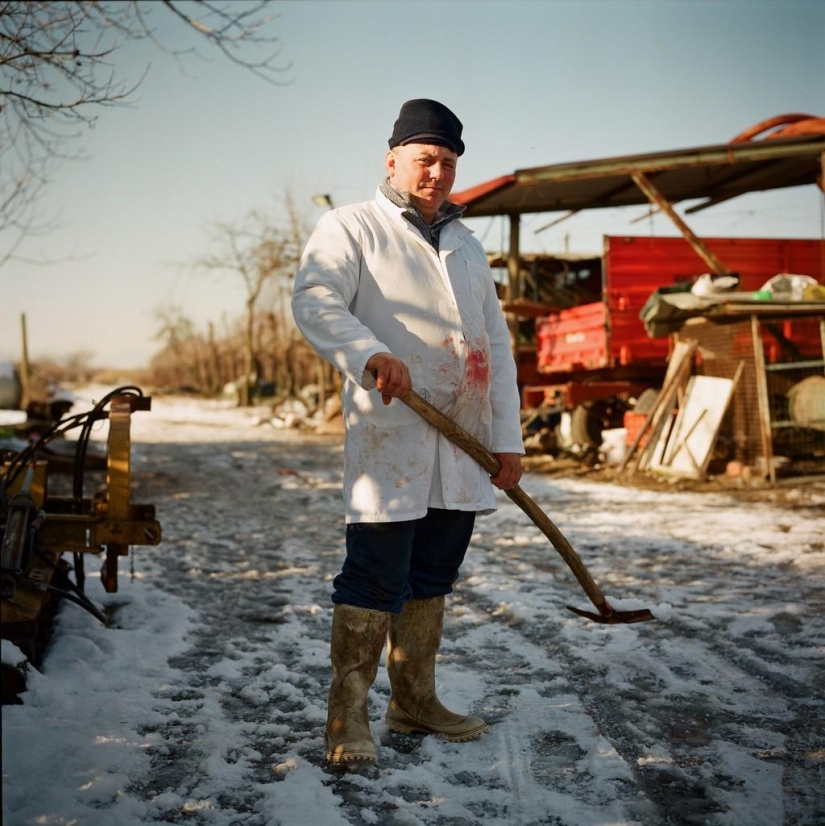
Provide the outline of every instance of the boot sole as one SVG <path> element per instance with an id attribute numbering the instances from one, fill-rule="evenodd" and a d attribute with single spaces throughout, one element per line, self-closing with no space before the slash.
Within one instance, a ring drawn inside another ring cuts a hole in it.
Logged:
<path id="1" fill-rule="evenodd" d="M 349 753 L 342 755 L 334 755 L 330 752 L 327 752 L 326 758 L 329 763 L 336 765 L 352 763 L 375 763 L 378 756 L 364 753 Z"/>
<path id="2" fill-rule="evenodd" d="M 356 750 L 344 751 L 336 754 L 331 750 L 328 741 L 327 743 L 326 759 L 329 763 L 333 764 L 352 763 L 356 762 L 361 763 L 373 763 L 377 761 L 377 751 L 371 750 Z"/>
<path id="3" fill-rule="evenodd" d="M 387 720 L 385 720 L 389 730 L 397 733 L 408 734 L 416 733 L 434 735 L 451 742 L 466 742 L 477 738 L 484 734 L 490 726 L 487 724 L 467 732 L 459 734 L 454 734 L 436 729 L 428 728 L 421 726 L 412 726 Z"/>

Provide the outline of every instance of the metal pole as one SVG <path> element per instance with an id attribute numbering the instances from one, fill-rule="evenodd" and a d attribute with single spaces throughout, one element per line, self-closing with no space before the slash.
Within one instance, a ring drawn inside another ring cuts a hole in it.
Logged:
<path id="1" fill-rule="evenodd" d="M 20 404 L 21 409 L 27 410 L 29 402 L 29 389 L 30 369 L 28 353 L 26 319 L 25 313 L 21 313 L 21 329 L 22 345 L 21 350 L 22 354 L 20 368 L 21 397 Z"/>

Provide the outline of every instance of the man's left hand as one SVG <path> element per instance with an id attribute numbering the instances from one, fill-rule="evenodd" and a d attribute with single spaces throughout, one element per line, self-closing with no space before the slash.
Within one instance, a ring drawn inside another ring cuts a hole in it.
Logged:
<path id="1" fill-rule="evenodd" d="M 491 477 L 491 482 L 497 487 L 503 490 L 511 489 L 517 486 L 522 476 L 521 459 L 521 454 L 515 453 L 494 453 L 495 458 L 499 461 L 500 465 L 499 471 L 495 476 Z"/>

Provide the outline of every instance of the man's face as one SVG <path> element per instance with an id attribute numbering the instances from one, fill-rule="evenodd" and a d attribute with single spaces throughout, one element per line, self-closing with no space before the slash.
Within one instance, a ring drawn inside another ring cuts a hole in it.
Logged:
<path id="1" fill-rule="evenodd" d="M 428 222 L 433 220 L 438 210 L 447 199 L 454 185 L 458 155 L 444 146 L 425 144 L 408 144 L 391 149 L 385 157 L 385 165 L 390 181 L 397 189 L 408 191 L 413 202 Z"/>

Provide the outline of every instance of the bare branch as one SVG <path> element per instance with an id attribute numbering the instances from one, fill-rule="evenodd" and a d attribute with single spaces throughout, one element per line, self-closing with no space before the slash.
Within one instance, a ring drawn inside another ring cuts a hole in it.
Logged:
<path id="1" fill-rule="evenodd" d="M 56 159 L 74 159 L 81 155 L 73 146 L 85 129 L 94 124 L 102 107 L 131 105 L 148 69 L 133 83 L 119 77 L 115 64 L 120 47 L 127 41 L 145 41 L 178 59 L 188 54 L 197 54 L 196 48 L 170 49 L 161 40 L 150 18 L 161 11 L 184 24 L 199 39 L 224 55 L 230 61 L 271 83 L 285 82 L 290 66 L 277 64 L 281 40 L 272 34 L 270 4 L 265 0 L 250 2 L 215 2 L 211 0 L 77 0 L 5 0 L 0 3 L 0 248 L 16 248 L 23 236 L 38 227 L 35 205 L 45 186 Z M 15 242 L 6 242 L 4 235 L 14 236 Z"/>
<path id="2" fill-rule="evenodd" d="M 279 284 L 287 286 L 297 265 L 308 232 L 305 220 L 298 214 L 291 194 L 284 197 L 287 216 L 286 230 L 263 210 L 253 210 L 242 220 L 235 222 L 216 222 L 211 226 L 212 248 L 192 264 L 193 270 L 241 279 L 245 290 L 245 316 L 243 353 L 244 379 L 241 387 L 240 404 L 249 402 L 249 391 L 253 384 L 254 365 L 260 360 L 256 343 L 256 329 L 261 324 L 256 311 L 267 288 L 272 286 L 277 293 Z"/>

